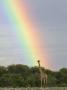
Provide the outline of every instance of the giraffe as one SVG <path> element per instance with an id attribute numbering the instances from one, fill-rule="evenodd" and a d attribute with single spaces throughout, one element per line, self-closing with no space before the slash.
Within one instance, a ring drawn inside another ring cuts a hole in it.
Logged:
<path id="1" fill-rule="evenodd" d="M 47 84 L 47 74 L 42 71 L 40 63 L 40 60 L 38 60 L 39 69 L 40 73 L 41 83 L 41 88 L 43 83 L 44 83 L 44 88 Z"/>

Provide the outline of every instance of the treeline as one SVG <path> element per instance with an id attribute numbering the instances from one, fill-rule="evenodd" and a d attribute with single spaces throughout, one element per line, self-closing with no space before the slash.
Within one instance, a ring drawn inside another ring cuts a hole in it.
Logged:
<path id="1" fill-rule="evenodd" d="M 7 67 L 1 66 L 0 67 L 0 87 L 40 87 L 40 75 L 39 68 L 37 67 L 29 67 L 25 65 L 18 64 L 16 65 L 11 65 Z M 67 68 L 63 68 L 58 71 L 54 71 L 56 72 L 49 70 L 46 69 L 46 70 L 42 67 L 43 72 L 45 73 L 46 72 L 48 76 L 47 85 L 47 86 L 51 87 L 52 85 L 52 87 L 56 86 L 61 87 L 62 86 L 66 87 L 67 85 Z"/>

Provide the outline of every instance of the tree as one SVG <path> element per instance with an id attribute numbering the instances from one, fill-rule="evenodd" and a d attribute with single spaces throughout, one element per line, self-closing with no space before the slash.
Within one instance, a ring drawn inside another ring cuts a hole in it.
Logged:
<path id="1" fill-rule="evenodd" d="M 40 72 L 38 67 L 29 67 L 25 65 L 18 64 L 16 65 L 11 65 L 6 67 L 0 66 L 0 87 L 30 87 L 28 86 L 33 87 L 40 87 L 40 82 L 41 84 L 40 77 Z M 62 86 L 66 87 L 67 85 L 67 69 L 65 68 L 63 68 L 58 71 L 52 71 L 48 69 L 46 69 L 42 67 L 41 67 L 44 73 L 46 72 L 48 76 L 47 85 L 47 86 L 51 87 L 52 85 L 53 87 L 57 86 L 61 87 Z"/>

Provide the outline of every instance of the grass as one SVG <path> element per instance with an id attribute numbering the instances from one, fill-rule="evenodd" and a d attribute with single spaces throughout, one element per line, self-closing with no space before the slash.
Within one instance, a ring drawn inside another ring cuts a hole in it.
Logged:
<path id="1" fill-rule="evenodd" d="M 41 88 L 31 88 L 27 87 L 29 88 L 0 88 L 0 90 L 67 90 L 67 87 L 53 87 Z"/>

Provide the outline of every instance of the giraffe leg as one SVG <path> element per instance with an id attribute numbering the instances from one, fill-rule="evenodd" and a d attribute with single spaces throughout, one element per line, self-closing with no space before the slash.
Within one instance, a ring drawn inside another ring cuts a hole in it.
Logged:
<path id="1" fill-rule="evenodd" d="M 45 85 L 47 85 L 47 76 L 45 79 Z"/>
<path id="2" fill-rule="evenodd" d="M 46 83 L 44 78 L 44 86 L 45 88 L 45 83 Z"/>
<path id="3" fill-rule="evenodd" d="M 42 86 L 42 76 L 41 78 L 41 88 Z"/>
<path id="4" fill-rule="evenodd" d="M 44 78 L 44 87 L 46 87 L 47 83 L 47 78 Z"/>

